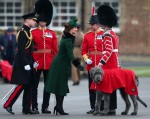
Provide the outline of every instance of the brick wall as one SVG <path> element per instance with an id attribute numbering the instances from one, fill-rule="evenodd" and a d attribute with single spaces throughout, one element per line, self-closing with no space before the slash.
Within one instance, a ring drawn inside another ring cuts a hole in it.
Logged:
<path id="1" fill-rule="evenodd" d="M 121 54 L 127 54 L 144 55 L 150 55 L 150 0 L 121 0 L 120 3 L 121 8 L 120 25 L 121 30 L 120 37 L 120 48 Z"/>

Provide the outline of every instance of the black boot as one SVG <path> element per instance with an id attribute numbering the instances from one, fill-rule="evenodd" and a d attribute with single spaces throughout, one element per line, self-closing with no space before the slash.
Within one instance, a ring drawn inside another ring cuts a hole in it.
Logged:
<path id="1" fill-rule="evenodd" d="M 44 90 L 43 94 L 43 98 L 42 111 L 41 109 L 42 113 L 47 114 L 51 114 L 51 111 L 48 110 L 49 103 L 50 97 L 50 93 L 49 93 Z"/>
<path id="2" fill-rule="evenodd" d="M 47 114 L 51 114 L 51 111 L 48 110 L 48 108 L 42 108 L 42 113 Z"/>
<path id="3" fill-rule="evenodd" d="M 28 109 L 23 109 L 22 112 L 22 114 L 27 114 L 25 115 L 30 114 L 39 114 L 37 112 L 33 111 L 30 109 L 26 110 Z"/>
<path id="4" fill-rule="evenodd" d="M 59 115 L 57 114 L 64 115 L 70 115 L 68 113 L 64 112 L 63 108 L 63 104 L 64 96 L 62 96 L 56 95 L 56 106 L 54 108 L 54 114 Z"/>
<path id="5" fill-rule="evenodd" d="M 40 114 L 39 113 L 37 106 L 36 108 L 32 108 L 32 111 L 36 113 L 36 114 Z"/>
<path id="6" fill-rule="evenodd" d="M 10 114 L 14 114 L 13 110 L 12 112 L 12 107 L 5 107 L 3 108 L 7 110 L 7 112 L 9 112 Z"/>

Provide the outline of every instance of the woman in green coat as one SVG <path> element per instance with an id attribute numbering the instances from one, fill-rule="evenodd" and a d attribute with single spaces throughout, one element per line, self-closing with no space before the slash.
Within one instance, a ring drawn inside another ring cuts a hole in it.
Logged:
<path id="1" fill-rule="evenodd" d="M 62 38 L 60 42 L 59 50 L 51 65 L 51 67 L 48 73 L 45 89 L 47 92 L 55 94 L 56 98 L 56 105 L 54 108 L 54 114 L 56 111 L 56 116 L 57 114 L 64 115 L 68 115 L 68 113 L 65 113 L 63 109 L 63 104 L 64 96 L 66 96 L 69 91 L 68 84 L 68 80 L 70 69 L 70 65 L 71 61 L 78 69 L 82 71 L 84 70 L 83 66 L 81 66 L 79 61 L 76 59 L 75 58 L 73 54 L 73 46 L 78 29 L 77 28 L 78 24 L 77 23 L 77 19 L 72 19 L 74 20 L 71 20 L 63 26 L 66 28 L 64 29 Z"/>

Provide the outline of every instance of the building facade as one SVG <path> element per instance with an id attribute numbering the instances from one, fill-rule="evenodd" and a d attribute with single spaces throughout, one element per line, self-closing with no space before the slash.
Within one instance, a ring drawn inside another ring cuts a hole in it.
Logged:
<path id="1" fill-rule="evenodd" d="M 95 6 L 95 14 L 97 9 L 99 5 L 106 4 L 112 6 L 116 13 L 118 17 L 118 24 L 114 27 L 113 28 L 115 32 L 119 35 L 120 39 L 120 48 L 121 54 L 126 55 L 134 54 L 135 55 L 150 55 L 150 37 L 149 39 L 150 31 L 150 16 L 149 18 L 150 10 L 150 0 L 50 0 L 53 4 L 54 8 L 53 14 L 53 18 L 52 22 L 49 27 L 54 30 L 57 31 L 62 32 L 64 23 L 74 17 L 78 18 L 79 24 L 80 22 L 81 27 L 84 32 L 88 32 L 89 26 L 87 23 L 92 13 L 92 7 Z M 33 11 L 34 8 L 34 4 L 36 0 L 0 0 L 0 29 L 6 29 L 9 27 L 19 28 L 22 24 L 22 20 L 21 18 L 22 14 L 27 13 Z"/>
<path id="2" fill-rule="evenodd" d="M 141 55 L 150 55 L 150 0 L 121 0 L 120 3 L 121 12 L 120 21 L 120 46 L 121 54 L 132 55 L 130 54 Z"/>

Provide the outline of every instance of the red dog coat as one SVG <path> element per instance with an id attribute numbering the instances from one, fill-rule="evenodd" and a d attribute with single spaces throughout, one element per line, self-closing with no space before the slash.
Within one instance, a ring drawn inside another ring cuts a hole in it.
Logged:
<path id="1" fill-rule="evenodd" d="M 132 70 L 122 69 L 104 69 L 104 74 L 101 82 L 97 83 L 99 84 L 94 83 L 94 80 L 92 83 L 90 89 L 98 90 L 106 93 L 111 93 L 115 90 L 119 88 L 125 88 L 125 92 L 128 94 L 133 95 L 138 95 L 138 89 L 137 91 L 136 81 L 135 74 Z"/>

